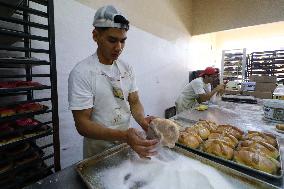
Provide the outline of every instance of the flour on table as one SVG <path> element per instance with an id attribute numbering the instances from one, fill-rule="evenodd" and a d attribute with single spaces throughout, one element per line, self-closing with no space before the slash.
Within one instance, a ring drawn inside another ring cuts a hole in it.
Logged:
<path id="1" fill-rule="evenodd" d="M 150 160 L 138 159 L 124 161 L 119 166 L 104 170 L 101 174 L 102 183 L 106 189 L 135 189 L 139 188 L 144 189 L 158 189 L 163 188 L 186 189 L 218 189 L 223 188 L 230 189 L 235 187 L 227 180 L 215 169 L 196 160 L 191 159 L 184 156 L 163 148 L 160 152 L 158 156 L 154 157 Z"/>

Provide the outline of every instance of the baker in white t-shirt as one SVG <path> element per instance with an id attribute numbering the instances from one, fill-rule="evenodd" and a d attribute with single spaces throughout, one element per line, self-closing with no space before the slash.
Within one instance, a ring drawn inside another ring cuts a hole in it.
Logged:
<path id="1" fill-rule="evenodd" d="M 223 93 L 225 86 L 223 85 L 219 85 L 211 91 L 211 85 L 215 78 L 217 73 L 216 69 L 212 67 L 208 67 L 203 71 L 201 72 L 200 77 L 196 78 L 186 85 L 177 99 L 175 103 L 176 105 L 176 109 L 177 113 L 179 113 L 183 111 L 188 110 L 194 107 L 197 103 L 201 103 L 210 100 L 211 97 L 216 93 Z"/>
<path id="2" fill-rule="evenodd" d="M 93 31 L 93 39 L 98 45 L 96 53 L 88 57 L 77 64 L 70 73 L 68 81 L 68 93 L 69 107 L 72 111 L 77 131 L 84 137 L 84 149 L 83 147 L 84 158 L 92 156 L 103 151 L 116 144 L 116 141 L 125 142 L 136 152 L 142 157 L 148 157 L 156 154 L 154 149 L 159 141 L 155 140 L 146 140 L 141 134 L 139 130 L 130 127 L 130 121 L 131 115 L 142 128 L 146 131 L 153 117 L 145 117 L 144 113 L 144 109 L 139 99 L 138 90 L 136 85 L 135 76 L 132 67 L 126 63 L 118 59 L 124 47 L 129 27 L 129 21 L 114 7 L 109 5 L 99 8 L 94 17 L 93 27 L 95 27 Z"/>

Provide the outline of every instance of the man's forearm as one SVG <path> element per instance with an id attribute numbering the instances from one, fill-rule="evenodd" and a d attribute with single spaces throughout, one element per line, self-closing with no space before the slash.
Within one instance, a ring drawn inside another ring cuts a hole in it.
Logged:
<path id="1" fill-rule="evenodd" d="M 199 99 L 199 103 L 204 102 L 210 100 L 213 95 L 217 92 L 217 90 L 215 87 L 211 92 L 204 94 L 200 95 Z"/>
<path id="2" fill-rule="evenodd" d="M 146 123 L 145 118 L 144 109 L 140 101 L 138 101 L 134 103 L 129 107 L 131 107 L 130 109 L 133 117 L 138 124 L 145 130 L 147 130 L 147 125 L 148 127 L 147 121 Z"/>
<path id="3" fill-rule="evenodd" d="M 98 140 L 117 141 L 121 141 L 125 142 L 127 139 L 127 132 L 125 131 L 108 128 L 90 120 L 84 119 L 81 120 L 76 122 L 76 127 L 78 131 L 81 135 L 85 137 L 94 139 Z"/>

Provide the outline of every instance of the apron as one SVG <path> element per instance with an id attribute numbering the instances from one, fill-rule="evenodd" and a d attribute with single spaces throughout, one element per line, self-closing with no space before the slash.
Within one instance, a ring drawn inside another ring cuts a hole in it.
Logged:
<path id="1" fill-rule="evenodd" d="M 131 114 L 129 105 L 128 101 L 128 96 L 131 82 L 127 71 L 125 67 L 118 62 L 114 62 L 118 68 L 119 72 L 119 76 L 115 77 L 108 75 L 100 69 L 99 65 L 100 63 L 98 59 L 97 54 L 93 54 L 93 60 L 95 69 L 92 73 L 92 86 L 93 100 L 94 104 L 91 119 L 94 121 L 104 125 L 109 128 L 123 130 L 127 130 L 129 127 Z M 90 157 L 118 144 L 120 142 L 112 142 L 108 141 L 91 139 L 85 137 L 83 144 L 83 154 L 84 158 Z"/>

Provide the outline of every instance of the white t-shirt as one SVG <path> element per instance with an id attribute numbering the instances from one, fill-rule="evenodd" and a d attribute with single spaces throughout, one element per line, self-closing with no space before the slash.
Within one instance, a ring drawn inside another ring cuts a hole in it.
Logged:
<path id="1" fill-rule="evenodd" d="M 124 83 L 126 89 L 129 94 L 138 90 L 136 83 L 134 72 L 132 67 L 124 62 L 118 60 L 115 64 L 109 65 L 105 65 L 100 63 L 97 58 L 92 57 L 94 56 L 97 57 L 96 53 L 79 62 L 75 67 L 74 67 L 69 76 L 68 83 L 68 92 L 69 110 L 81 110 L 86 109 L 93 108 L 96 99 L 95 98 L 97 92 L 99 92 L 95 90 L 103 91 L 100 89 L 110 88 L 109 82 L 104 82 L 96 83 L 96 74 L 98 74 L 98 70 L 100 70 L 110 77 L 117 77 L 120 75 L 125 78 L 129 81 Z M 118 70 L 120 66 L 121 70 Z"/>
<path id="2" fill-rule="evenodd" d="M 203 94 L 210 92 L 211 92 L 211 85 L 210 83 L 206 84 L 203 82 L 203 78 L 202 77 L 198 77 L 186 85 L 180 95 L 176 101 L 177 114 L 183 111 L 191 108 L 197 103 L 196 100 L 198 97 L 198 95 Z"/>
<path id="3" fill-rule="evenodd" d="M 82 110 L 92 108 L 91 120 L 110 128 L 124 130 L 129 127 L 131 114 L 128 99 L 128 95 L 133 92 L 138 91 L 133 70 L 131 66 L 119 60 L 115 61 L 112 65 L 105 65 L 100 63 L 96 53 L 77 64 L 70 73 L 68 81 L 68 92 L 69 108 L 72 110 Z M 83 147 L 84 158 L 89 157 L 101 152 L 113 145 L 113 143 L 106 141 L 92 139 L 84 137 L 84 149 Z"/>

